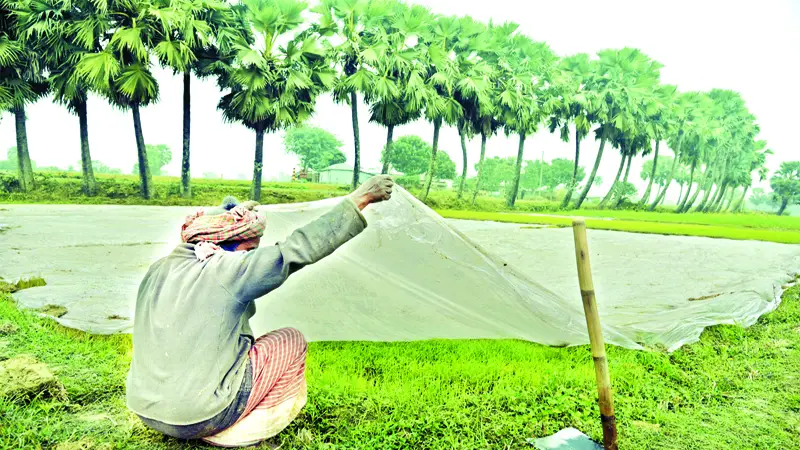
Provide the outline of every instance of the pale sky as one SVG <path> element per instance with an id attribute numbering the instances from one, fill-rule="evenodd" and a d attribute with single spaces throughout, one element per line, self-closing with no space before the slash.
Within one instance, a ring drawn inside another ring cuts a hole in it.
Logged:
<path id="1" fill-rule="evenodd" d="M 638 1 L 630 0 L 568 0 L 554 1 L 490 0 L 416 0 L 441 14 L 470 15 L 478 20 L 515 21 L 529 37 L 547 42 L 559 56 L 583 52 L 592 54 L 606 48 L 636 47 L 664 65 L 661 82 L 677 85 L 683 91 L 723 88 L 739 91 L 761 126 L 760 138 L 776 153 L 767 161 L 772 172 L 785 160 L 800 159 L 795 130 L 800 94 L 797 81 L 800 73 L 800 0 L 725 1 L 711 0 Z M 253 174 L 254 133 L 240 125 L 224 123 L 216 107 L 221 94 L 213 81 L 192 81 L 192 174 L 199 177 L 208 170 L 230 177 Z M 79 166 L 80 151 L 78 119 L 46 98 L 27 108 L 30 156 L 40 165 Z M 93 158 L 129 173 L 137 158 L 131 113 L 115 110 L 99 98 L 91 98 L 88 105 L 90 145 Z M 160 102 L 141 110 L 145 142 L 171 146 L 174 160 L 167 168 L 170 174 L 179 174 L 182 133 L 182 79 L 164 70 L 156 70 L 161 92 Z M 328 95 L 319 100 L 317 112 L 311 123 L 331 131 L 345 144 L 342 149 L 352 162 L 353 140 L 349 106 L 334 104 Z M 379 167 L 380 151 L 385 142 L 385 128 L 368 122 L 368 108 L 362 104 L 359 110 L 363 168 Z M 535 159 L 574 158 L 574 143 L 564 143 L 544 129 L 526 141 L 525 159 Z M 265 137 L 264 180 L 291 173 L 297 159 L 284 153 L 280 133 Z M 516 156 L 517 138 L 500 135 L 488 141 L 487 156 Z M 620 155 L 606 150 L 599 172 L 605 181 L 592 194 L 605 193 L 618 167 Z M 462 157 L 456 129 L 442 129 L 439 148 L 448 152 L 460 171 Z M 5 157 L 5 149 L 15 145 L 14 120 L 9 113 L 0 116 L 0 157 Z M 395 129 L 395 138 L 412 133 L 430 141 L 433 126 L 422 121 Z M 597 150 L 597 143 L 588 138 L 582 142 L 581 163 L 589 172 Z M 467 144 L 470 173 L 479 155 L 479 138 Z M 630 178 L 640 186 L 644 185 L 639 176 L 642 159 L 636 160 Z"/>

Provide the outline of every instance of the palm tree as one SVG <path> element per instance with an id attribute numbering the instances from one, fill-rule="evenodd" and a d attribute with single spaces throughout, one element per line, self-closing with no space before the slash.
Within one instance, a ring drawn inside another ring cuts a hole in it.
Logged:
<path id="1" fill-rule="evenodd" d="M 334 101 L 350 103 L 353 128 L 355 156 L 352 189 L 358 187 L 360 170 L 360 136 L 358 120 L 358 92 L 366 93 L 373 86 L 375 75 L 374 67 L 379 64 L 381 49 L 370 46 L 365 37 L 365 30 L 377 29 L 383 19 L 392 9 L 393 4 L 385 0 L 323 0 L 311 10 L 321 15 L 319 28 L 326 33 L 334 33 L 341 39 L 342 43 L 334 47 L 332 52 L 342 70 L 334 89 Z"/>
<path id="2" fill-rule="evenodd" d="M 548 88 L 555 66 L 556 59 L 555 55 L 546 44 L 533 41 L 522 35 L 516 35 L 511 40 L 509 54 L 504 56 L 505 67 L 501 76 L 499 97 L 500 101 L 500 113 L 507 134 L 518 134 L 519 142 L 514 179 L 506 199 L 506 206 L 514 207 L 519 188 L 522 164 L 524 156 L 524 144 L 526 137 L 534 133 L 545 118 L 557 109 L 558 101 L 556 88 Z"/>
<path id="3" fill-rule="evenodd" d="M 585 200 L 593 184 L 603 153 L 606 142 L 613 137 L 614 130 L 625 133 L 635 129 L 637 115 L 643 115 L 647 104 L 659 83 L 661 65 L 654 61 L 638 50 L 629 48 L 624 48 L 619 50 L 604 50 L 598 53 L 599 60 L 592 63 L 592 71 L 585 84 L 586 91 L 591 91 L 594 101 L 590 103 L 587 116 L 599 125 L 595 130 L 595 136 L 600 143 L 594 166 L 583 190 L 575 202 L 575 208 L 579 208 Z"/>
<path id="4" fill-rule="evenodd" d="M 587 119 L 586 112 L 589 101 L 588 97 L 591 93 L 584 89 L 584 81 L 588 78 L 590 71 L 589 55 L 581 53 L 561 59 L 558 67 L 559 71 L 557 81 L 560 85 L 559 91 L 561 96 L 559 107 L 550 118 L 550 133 L 554 133 L 559 128 L 562 141 L 569 142 L 570 135 L 569 128 L 570 122 L 574 123 L 575 129 L 574 135 L 575 147 L 575 154 L 572 177 L 560 206 L 562 209 L 567 207 L 577 186 L 577 177 L 579 165 L 580 149 L 580 143 L 590 131 L 590 123 Z"/>
<path id="5" fill-rule="evenodd" d="M 499 68 L 511 39 L 516 32 L 519 26 L 513 23 L 507 23 L 497 26 L 490 23 L 487 32 L 488 42 L 478 54 L 485 61 L 490 72 L 487 74 L 489 99 L 478 103 L 477 108 L 469 111 L 472 128 L 481 135 L 481 148 L 479 161 L 476 167 L 477 175 L 471 205 L 475 204 L 483 179 L 487 140 L 498 132 L 504 126 L 499 117 L 500 111 L 499 94 L 502 86 L 500 82 L 502 72 Z"/>
<path id="6" fill-rule="evenodd" d="M 422 202 L 426 200 L 430 190 L 436 169 L 436 161 L 438 149 L 439 135 L 443 123 L 450 125 L 457 125 L 459 120 L 463 117 L 463 111 L 460 104 L 456 100 L 454 96 L 455 83 L 457 82 L 457 67 L 451 56 L 460 28 L 458 19 L 453 17 L 438 17 L 432 23 L 424 37 L 428 52 L 426 77 L 424 86 L 425 98 L 425 110 L 424 114 L 427 120 L 433 124 L 432 151 L 421 198 Z"/>
<path id="7" fill-rule="evenodd" d="M 484 25 L 467 16 L 459 20 L 460 33 L 454 47 L 457 82 L 455 83 L 453 95 L 461 107 L 462 116 L 458 121 L 457 125 L 462 151 L 462 171 L 457 196 L 458 200 L 463 197 L 467 174 L 468 165 L 467 158 L 467 141 L 480 132 L 481 111 L 486 111 L 492 109 L 492 100 L 491 96 L 493 69 L 479 54 L 486 52 L 492 43 L 488 28 Z"/>
<path id="8" fill-rule="evenodd" d="M 649 138 L 642 123 L 637 123 L 636 129 L 626 133 L 613 129 L 611 138 L 612 146 L 620 151 L 621 159 L 617 174 L 606 195 L 601 201 L 597 208 L 603 209 L 612 198 L 616 195 L 620 197 L 618 202 L 615 207 L 619 205 L 624 200 L 624 196 L 618 195 L 618 189 L 627 182 L 629 175 L 633 157 L 637 156 L 647 145 Z M 621 178 L 625 166 L 626 167 L 624 179 Z"/>
<path id="9" fill-rule="evenodd" d="M 660 85 L 648 105 L 648 118 L 645 125 L 649 136 L 654 142 L 654 157 L 653 172 L 657 166 L 661 141 L 673 124 L 673 118 L 672 114 L 677 88 L 672 85 Z M 650 176 L 645 190 L 639 202 L 639 207 L 650 201 L 652 184 L 655 173 L 654 171 Z M 642 156 L 648 156 L 653 147 L 648 145 L 643 149 Z"/>
<path id="10" fill-rule="evenodd" d="M 800 198 L 800 161 L 787 161 L 780 164 L 779 170 L 770 178 L 770 185 L 776 198 L 780 199 L 780 206 L 777 215 L 781 216 L 790 203 L 796 203 Z"/>
<path id="11" fill-rule="evenodd" d="M 718 209 L 723 198 L 735 177 L 736 168 L 746 166 L 742 159 L 742 150 L 752 143 L 759 130 L 754 117 L 748 110 L 741 96 L 734 91 L 714 89 L 708 94 L 713 104 L 713 119 L 719 130 L 715 138 L 708 166 L 713 172 L 713 177 L 707 182 L 708 186 L 702 200 L 694 211 L 711 212 Z"/>
<path id="12" fill-rule="evenodd" d="M 365 31 L 365 39 L 368 43 L 369 47 L 381 52 L 376 64 L 376 78 L 365 94 L 365 100 L 370 106 L 370 121 L 387 127 L 387 139 L 383 161 L 382 174 L 388 173 L 391 162 L 391 152 L 395 127 L 407 124 L 419 118 L 424 110 L 424 98 L 420 95 L 421 75 L 422 69 L 420 56 L 425 50 L 420 36 L 428 26 L 431 14 L 426 8 L 419 6 L 409 7 L 399 2 L 392 2 L 391 13 L 383 16 L 379 25 Z M 409 83 L 416 85 L 415 89 L 409 88 Z"/>
<path id="13" fill-rule="evenodd" d="M 69 1 L 59 0 L 41 1 L 21 0 L 13 4 L 19 21 L 19 28 L 31 46 L 41 55 L 49 73 L 49 81 L 55 101 L 64 106 L 72 113 L 78 116 L 79 122 L 81 155 L 82 187 L 83 193 L 88 196 L 96 195 L 97 187 L 94 175 L 88 137 L 88 122 L 87 101 L 89 93 L 95 88 L 87 80 L 76 73 L 76 66 L 85 53 L 102 50 L 101 40 L 109 30 L 111 23 L 105 11 L 90 1 Z"/>
<path id="14" fill-rule="evenodd" d="M 199 78 L 215 75 L 230 66 L 234 55 L 231 49 L 232 42 L 240 34 L 248 35 L 249 25 L 238 12 L 241 8 L 235 9 L 225 3 L 214 0 L 168 0 L 160 7 L 154 8 L 153 13 L 159 17 L 161 26 L 156 29 L 153 51 L 163 66 L 171 68 L 175 74 L 181 74 L 183 78 L 183 133 L 181 175 L 181 195 L 186 198 L 191 198 L 190 165 L 191 109 L 191 79 L 193 74 Z"/>
<path id="15" fill-rule="evenodd" d="M 244 0 L 243 4 L 253 27 L 256 42 L 253 46 L 242 37 L 238 38 L 232 46 L 238 55 L 231 69 L 220 75 L 220 82 L 229 92 L 222 97 L 218 106 L 226 120 L 240 123 L 255 131 L 256 137 L 253 179 L 250 198 L 260 202 L 263 161 L 263 146 L 264 134 L 295 126 L 309 118 L 314 111 L 317 95 L 333 86 L 336 74 L 326 57 L 326 50 L 317 33 L 310 29 L 295 32 L 303 22 L 302 15 L 307 6 L 302 0 Z M 278 42 L 287 42 L 284 46 L 278 47 Z"/>
<path id="16" fill-rule="evenodd" d="M 137 154 L 142 197 L 149 200 L 152 196 L 152 177 L 148 161 L 140 113 L 141 108 L 157 101 L 159 96 L 158 83 L 151 71 L 150 51 L 154 46 L 153 39 L 161 23 L 153 13 L 152 5 L 145 0 L 121 0 L 114 3 L 116 7 L 111 13 L 115 18 L 115 31 L 110 40 L 109 46 L 120 63 L 120 72 L 110 83 L 108 96 L 113 105 L 132 112 L 137 150 Z"/>
<path id="17" fill-rule="evenodd" d="M 614 193 L 617 197 L 617 201 L 613 208 L 619 208 L 627 197 L 623 193 L 623 188 L 628 185 L 628 181 L 633 158 L 641 154 L 645 154 L 645 150 L 649 147 L 650 137 L 646 132 L 635 136 L 630 142 L 626 144 L 626 151 L 621 153 L 627 156 L 627 162 L 624 176 L 621 182 L 614 189 Z"/>
<path id="18" fill-rule="evenodd" d="M 130 110 L 132 113 L 139 171 L 141 196 L 145 199 L 150 199 L 152 195 L 152 180 L 141 121 L 140 108 L 158 100 L 159 90 L 157 81 L 151 71 L 150 52 L 162 26 L 163 18 L 152 4 L 145 0 L 116 0 L 107 4 L 108 14 L 113 23 L 109 29 L 112 34 L 100 40 L 106 44 L 101 48 L 83 53 L 75 67 L 75 75 L 83 78 L 86 83 L 107 97 L 111 104 L 123 110 Z"/>
<path id="19" fill-rule="evenodd" d="M 666 187 L 651 204 L 648 210 L 653 211 L 664 199 L 666 192 L 674 177 L 682 158 L 685 159 L 682 154 L 684 143 L 688 141 L 693 145 L 704 145 L 713 131 L 710 121 L 710 113 L 712 105 L 711 99 L 705 93 L 691 92 L 677 96 L 673 112 L 675 120 L 674 127 L 669 131 L 668 142 L 674 154 L 673 164 L 669 177 L 666 182 Z"/>
<path id="20" fill-rule="evenodd" d="M 766 148 L 766 141 L 756 141 L 753 145 L 750 155 L 750 166 L 743 183 L 742 195 L 736 204 L 733 208 L 732 212 L 742 212 L 744 207 L 745 199 L 748 191 L 752 186 L 752 172 L 757 172 L 760 181 L 762 182 L 767 178 L 768 170 L 766 166 L 766 156 L 774 154 L 771 150 Z"/>
<path id="21" fill-rule="evenodd" d="M 44 75 L 44 66 L 41 55 L 31 46 L 27 43 L 25 38 L 19 34 L 19 27 L 16 14 L 12 12 L 11 5 L 4 1 L 0 1 L 0 108 L 12 112 L 15 118 L 15 122 L 19 179 L 22 190 L 26 192 L 34 188 L 33 172 L 28 147 L 25 109 L 26 105 L 34 102 L 47 93 L 49 87 Z"/>

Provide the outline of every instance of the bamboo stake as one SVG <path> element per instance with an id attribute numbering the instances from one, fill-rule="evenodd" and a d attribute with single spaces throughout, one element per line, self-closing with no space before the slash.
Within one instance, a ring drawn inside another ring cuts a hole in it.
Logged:
<path id="1" fill-rule="evenodd" d="M 600 410 L 603 433 L 604 450 L 618 450 L 616 424 L 608 365 L 606 357 L 604 341 L 597 308 L 591 270 L 585 221 L 576 219 L 573 223 L 573 229 L 579 282 L 585 315 L 588 329 L 598 388 Z"/>

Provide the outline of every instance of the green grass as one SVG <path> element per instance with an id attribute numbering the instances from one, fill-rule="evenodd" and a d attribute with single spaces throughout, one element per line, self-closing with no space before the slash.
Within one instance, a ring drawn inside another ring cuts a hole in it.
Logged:
<path id="1" fill-rule="evenodd" d="M 242 180 L 192 179 L 192 199 L 184 199 L 180 193 L 180 177 L 153 176 L 153 194 L 151 200 L 143 200 L 140 195 L 138 175 L 97 175 L 98 196 L 88 197 L 83 195 L 80 174 L 72 173 L 35 173 L 37 188 L 25 194 L 15 189 L 4 189 L 4 181 L 11 184 L 15 177 L 0 173 L 0 203 L 101 204 L 178 206 L 202 206 L 217 205 L 226 195 L 232 195 L 242 200 L 249 198 L 251 182 Z M 350 190 L 345 186 L 299 182 L 293 183 L 280 183 L 264 182 L 262 186 L 261 204 L 306 202 L 344 195 Z"/>
<path id="2" fill-rule="evenodd" d="M 45 286 L 46 284 L 45 280 L 40 277 L 31 277 L 29 278 L 21 278 L 17 281 L 12 283 L 7 282 L 2 278 L 0 278 L 0 293 L 12 293 L 16 291 L 33 287 Z"/>
<path id="3" fill-rule="evenodd" d="M 590 209 L 577 211 L 554 211 L 553 214 L 601 218 L 655 222 L 704 225 L 751 228 L 794 231 L 800 231 L 800 217 L 780 216 L 773 214 L 752 213 L 736 214 L 729 213 L 717 214 L 693 213 L 682 214 L 625 210 L 605 210 Z"/>
<path id="4" fill-rule="evenodd" d="M 308 375 L 310 389 L 309 404 L 294 423 L 273 441 L 284 449 L 431 449 L 526 448 L 525 437 L 546 435 L 568 426 L 577 427 L 596 439 L 601 437 L 591 356 L 587 347 L 557 349 L 520 341 L 428 341 L 408 343 L 312 343 L 309 350 Z M 622 449 L 800 449 L 800 287 L 786 292 L 783 305 L 748 329 L 732 326 L 711 327 L 699 341 L 670 354 L 609 348 L 609 353 Z M 50 365 L 66 387 L 70 400 L 67 404 L 41 398 L 23 406 L 0 401 L 0 448 L 19 449 L 50 448 L 62 443 L 81 441 L 115 449 L 170 449 L 203 447 L 195 443 L 187 444 L 147 430 L 125 407 L 124 382 L 130 359 L 131 341 L 128 335 L 95 336 L 67 329 L 27 311 L 19 311 L 5 294 L 0 294 L 0 322 L 15 322 L 19 331 L 0 337 L 0 357 L 29 353 Z"/>
<path id="5" fill-rule="evenodd" d="M 570 226 L 571 219 L 564 217 L 537 216 L 524 213 L 546 213 L 552 216 L 581 215 L 589 218 L 586 225 L 594 229 L 670 235 L 699 236 L 743 240 L 757 240 L 791 244 L 800 243 L 800 217 L 782 217 L 758 213 L 736 214 L 676 214 L 663 209 L 657 212 L 625 210 L 596 210 L 591 200 L 586 203 L 587 208 L 579 211 L 560 211 L 557 202 L 543 199 L 520 200 L 514 209 L 506 208 L 504 199 L 496 197 L 479 197 L 475 205 L 471 205 L 471 198 L 459 200 L 454 191 L 432 191 L 426 202 L 445 217 L 451 218 L 560 226 Z M 234 195 L 241 199 L 249 198 L 250 181 L 192 179 L 193 199 L 183 199 L 180 194 L 180 179 L 176 177 L 154 177 L 154 193 L 151 201 L 140 198 L 138 175 L 97 175 L 99 194 L 93 198 L 81 194 L 81 176 L 76 173 L 47 173 L 36 173 L 38 187 L 28 194 L 6 189 L 16 179 L 11 175 L 0 173 L 0 203 L 68 203 L 146 205 L 215 205 L 226 195 Z M 349 191 L 347 186 L 299 183 L 263 183 L 261 204 L 306 202 L 344 195 Z"/>
<path id="6" fill-rule="evenodd" d="M 650 213 L 658 216 L 648 216 L 651 220 L 603 220 L 602 218 L 586 219 L 587 228 L 593 229 L 652 234 L 692 236 L 732 239 L 737 240 L 754 240 L 790 244 L 800 244 L 800 230 L 778 228 L 774 229 L 758 226 L 746 226 L 728 225 L 724 217 L 708 217 L 709 222 L 715 221 L 723 225 L 707 225 L 688 223 L 678 223 L 669 221 L 675 216 L 664 213 Z M 535 224 L 553 226 L 571 226 L 573 219 L 566 217 L 512 213 L 447 210 L 436 210 L 439 214 L 446 218 L 469 220 L 490 221 L 525 224 Z M 583 216 L 585 212 L 593 212 L 581 210 L 571 214 Z M 630 217 L 637 218 L 640 213 L 632 213 Z M 658 217 L 664 218 L 664 222 L 655 222 Z M 758 220 L 758 215 L 752 215 L 754 222 Z"/>

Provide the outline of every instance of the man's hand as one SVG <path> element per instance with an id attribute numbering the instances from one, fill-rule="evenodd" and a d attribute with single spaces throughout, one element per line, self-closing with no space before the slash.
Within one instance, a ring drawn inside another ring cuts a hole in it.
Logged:
<path id="1" fill-rule="evenodd" d="M 370 204 L 385 201 L 391 199 L 392 190 L 394 183 L 392 179 L 387 175 L 379 175 L 371 178 L 364 183 L 349 196 L 356 204 L 361 211 Z"/>

